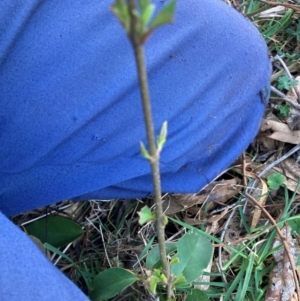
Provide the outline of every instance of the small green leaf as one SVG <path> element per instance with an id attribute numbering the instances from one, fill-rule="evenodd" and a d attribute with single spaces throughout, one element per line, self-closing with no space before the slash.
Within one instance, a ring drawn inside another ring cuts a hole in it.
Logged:
<path id="1" fill-rule="evenodd" d="M 172 0 L 165 6 L 162 9 L 158 14 L 151 24 L 149 30 L 152 31 L 158 27 L 172 22 L 175 14 L 176 4 L 176 0 Z"/>
<path id="2" fill-rule="evenodd" d="M 280 105 L 279 108 L 280 114 L 285 117 L 289 115 L 290 109 L 290 105 L 284 104 L 286 105 Z"/>
<path id="3" fill-rule="evenodd" d="M 167 135 L 167 130 L 168 124 L 166 120 L 164 123 L 163 121 L 163 124 L 161 128 L 160 133 L 157 139 L 157 146 L 159 151 L 161 151 L 166 141 Z"/>
<path id="4" fill-rule="evenodd" d="M 267 178 L 267 183 L 268 185 L 270 190 L 275 190 L 279 189 L 279 187 L 285 183 L 285 178 L 282 174 L 276 173 L 271 173 Z"/>
<path id="5" fill-rule="evenodd" d="M 57 248 L 65 246 L 81 236 L 83 232 L 82 228 L 77 224 L 71 220 L 60 216 L 49 216 L 44 218 L 40 219 L 25 226 L 26 232 L 30 235 L 37 237 L 43 244 L 47 242 L 51 245 Z"/>
<path id="6" fill-rule="evenodd" d="M 145 31 L 145 28 L 150 20 L 153 14 L 155 9 L 155 5 L 153 4 L 148 0 L 141 0 L 139 1 L 141 14 L 140 15 L 140 19 L 142 23 L 143 28 Z"/>
<path id="7" fill-rule="evenodd" d="M 114 0 L 116 1 L 112 4 L 111 9 L 112 11 L 118 19 L 124 28 L 127 34 L 130 30 L 130 19 L 129 8 L 125 0 Z"/>
<path id="8" fill-rule="evenodd" d="M 143 225 L 148 222 L 151 221 L 155 220 L 155 215 L 153 214 L 148 206 L 144 206 L 138 214 L 140 216 L 139 220 L 139 224 L 142 225 Z"/>
<path id="9" fill-rule="evenodd" d="M 156 292 L 157 284 L 161 282 L 161 271 L 159 270 L 154 269 L 153 273 L 152 274 L 148 279 L 150 288 L 150 291 L 155 294 Z"/>
<path id="10" fill-rule="evenodd" d="M 148 160 L 151 161 L 152 158 L 147 150 L 144 145 L 143 142 L 140 142 L 140 150 L 143 157 Z"/>
<path id="11" fill-rule="evenodd" d="M 178 252 L 175 256 L 179 259 L 179 263 L 171 265 L 171 270 L 173 274 L 177 277 L 182 274 L 185 278 L 188 283 L 193 281 L 202 275 L 204 269 L 207 267 L 211 260 L 213 251 L 213 248 L 211 243 L 206 237 L 195 231 L 186 234 L 179 240 L 177 244 L 177 248 Z"/>
<path id="12" fill-rule="evenodd" d="M 170 262 L 170 265 L 177 263 L 179 263 L 179 259 L 177 257 L 173 257 Z"/>
<path id="13" fill-rule="evenodd" d="M 93 290 L 89 290 L 89 296 L 93 301 L 104 300 L 110 299 L 138 280 L 138 278 L 131 272 L 127 270 L 120 268 L 110 268 L 98 274 L 94 279 L 93 286 Z"/>
<path id="14" fill-rule="evenodd" d="M 167 216 L 165 215 L 163 215 L 163 225 L 164 227 L 168 224 L 168 220 L 169 221 Z"/>
<path id="15" fill-rule="evenodd" d="M 290 90 L 292 87 L 297 85 L 298 83 L 298 81 L 290 78 L 286 75 L 279 77 L 277 81 L 278 81 L 278 85 L 277 86 L 279 90 Z"/>
<path id="16" fill-rule="evenodd" d="M 192 289 L 191 294 L 187 295 L 187 296 L 185 300 L 186 301 L 200 301 L 198 300 L 205 301 L 209 301 L 209 299 L 208 295 L 204 292 L 198 289 Z"/>

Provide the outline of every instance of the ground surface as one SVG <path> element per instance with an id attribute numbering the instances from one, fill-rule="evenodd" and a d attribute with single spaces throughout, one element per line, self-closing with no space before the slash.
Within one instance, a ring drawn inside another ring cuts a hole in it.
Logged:
<path id="1" fill-rule="evenodd" d="M 280 1 L 283 2 L 227 0 L 226 2 L 240 11 L 260 29 L 268 45 L 274 69 L 271 81 L 273 91 L 261 130 L 249 148 L 237 162 L 214 182 L 197 195 L 163 195 L 166 214 L 184 223 L 169 222 L 166 228 L 166 237 L 169 242 L 176 242 L 192 226 L 202 229 L 214 244 L 214 251 L 210 269 L 206 273 L 207 278 L 197 279 L 207 283 L 206 291 L 209 300 L 297 300 L 295 285 L 289 286 L 289 280 L 294 283 L 297 268 L 297 251 L 294 256 L 289 256 L 298 245 L 296 233 L 292 238 L 289 234 L 292 229 L 300 234 L 298 213 L 299 195 L 295 193 L 300 176 L 299 152 L 300 136 L 300 85 L 296 86 L 295 78 L 300 81 L 300 4 L 296 1 Z M 88 294 L 88 279 L 92 280 L 99 272 L 111 267 L 124 267 L 135 272 L 142 279 L 113 300 L 158 300 L 149 293 L 144 259 L 141 255 L 150 241 L 153 246 L 156 244 L 154 227 L 151 223 L 141 227 L 138 222 L 138 212 L 146 202 L 151 207 L 152 199 L 142 200 L 104 202 L 96 200 L 80 203 L 65 202 L 14 217 L 13 221 L 23 228 L 46 215 L 62 216 L 72 220 L 84 229 L 83 234 L 65 248 L 59 248 L 66 256 L 62 257 L 50 252 L 49 259 Z M 281 247 L 282 255 L 279 259 L 274 249 L 274 242 L 279 246 L 284 239 L 286 245 Z M 177 300 L 184 300 L 186 294 L 178 291 Z M 286 270 L 279 267 L 288 263 L 290 267 Z M 51 231 L 48 227 L 44 232 Z M 277 288 L 272 290 L 277 282 Z M 245 197 L 248 192 L 250 198 Z"/>

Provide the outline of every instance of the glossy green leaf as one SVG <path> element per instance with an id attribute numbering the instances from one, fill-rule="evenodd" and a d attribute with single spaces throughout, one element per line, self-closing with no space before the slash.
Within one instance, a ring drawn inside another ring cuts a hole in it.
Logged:
<path id="1" fill-rule="evenodd" d="M 57 248 L 65 246 L 81 236 L 83 232 L 82 228 L 77 224 L 71 220 L 60 216 L 49 216 L 44 218 L 40 219 L 25 226 L 26 232 L 30 235 L 32 235 L 36 237 L 43 243 L 47 242 Z"/>
<path id="2" fill-rule="evenodd" d="M 146 268 L 151 269 L 155 268 L 156 269 L 161 267 L 162 266 L 159 249 L 158 245 L 151 250 L 147 256 L 146 261 Z M 176 251 L 177 248 L 176 243 L 166 243 L 166 251 L 167 255 L 171 253 L 172 252 Z"/>
<path id="3" fill-rule="evenodd" d="M 191 294 L 188 294 L 185 300 L 186 301 L 209 301 L 209 298 L 206 293 L 198 289 L 193 289 L 191 292 Z"/>
<path id="4" fill-rule="evenodd" d="M 176 0 L 172 0 L 166 5 L 165 5 L 155 18 L 151 24 L 150 27 L 150 31 L 152 31 L 156 28 L 161 26 L 172 22 L 175 14 L 176 4 Z"/>
<path id="5" fill-rule="evenodd" d="M 93 287 L 94 289 L 89 291 L 89 296 L 93 301 L 104 300 L 110 299 L 138 280 L 138 278 L 131 272 L 125 269 L 119 268 L 110 268 L 100 273 L 94 278 Z"/>
<path id="6" fill-rule="evenodd" d="M 188 283 L 192 282 L 202 275 L 203 271 L 208 265 L 210 262 L 212 257 L 213 249 L 211 242 L 201 234 L 195 231 L 186 234 L 178 241 L 177 246 L 177 254 L 174 256 L 179 259 L 179 263 L 177 265 L 176 263 L 171 266 L 171 270 L 174 275 L 178 276 L 182 273 Z"/>

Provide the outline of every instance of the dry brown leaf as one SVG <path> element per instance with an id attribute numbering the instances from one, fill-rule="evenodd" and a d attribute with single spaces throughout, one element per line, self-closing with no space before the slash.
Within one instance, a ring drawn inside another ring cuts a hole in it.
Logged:
<path id="1" fill-rule="evenodd" d="M 222 213 L 211 216 L 206 220 L 207 226 L 205 232 L 210 234 L 214 234 L 218 232 L 220 228 L 219 221 L 224 218 L 224 217 L 228 212 L 229 208 L 227 207 Z"/>
<path id="2" fill-rule="evenodd" d="M 240 219 L 238 215 L 234 215 L 230 222 L 230 223 L 226 229 L 225 228 L 225 233 L 223 242 L 226 244 L 230 244 L 240 238 L 241 228 L 241 224 Z"/>
<path id="3" fill-rule="evenodd" d="M 186 215 L 185 216 L 183 219 L 184 222 L 188 224 L 193 226 L 203 224 L 207 219 L 206 214 L 200 214 L 199 216 L 199 214 L 196 216 L 191 218 Z"/>
<path id="4" fill-rule="evenodd" d="M 269 9 L 265 10 L 259 14 L 259 17 L 262 18 L 269 18 L 278 17 L 282 17 L 286 10 L 287 9 L 283 6 L 278 5 L 278 6 L 273 7 Z"/>
<path id="5" fill-rule="evenodd" d="M 293 144 L 299 144 L 300 142 L 300 131 L 292 131 L 289 127 L 289 126 L 283 123 L 277 122 L 278 121 L 268 120 L 264 119 L 261 127 L 261 131 L 271 130 L 273 133 L 267 136 L 270 138 L 280 141 Z"/>
<path id="6" fill-rule="evenodd" d="M 166 214 L 173 214 L 182 211 L 188 210 L 190 214 L 197 214 L 199 211 L 199 207 L 192 208 L 193 206 L 201 204 L 205 202 L 211 202 L 211 210 L 215 204 L 214 202 L 220 203 L 224 203 L 240 192 L 242 188 L 240 185 L 241 182 L 239 178 L 234 179 L 228 180 L 216 181 L 208 185 L 200 192 L 196 194 L 170 194 L 163 204 L 163 208 Z"/>
<path id="7" fill-rule="evenodd" d="M 295 290 L 295 282 L 293 277 L 293 273 L 291 268 L 291 264 L 288 256 L 283 245 L 277 250 L 273 254 L 274 259 L 276 264 L 270 275 L 270 280 L 269 287 L 266 293 L 265 301 L 291 301 L 293 297 Z M 289 226 L 285 226 L 281 231 L 283 236 L 286 240 L 289 247 L 289 252 L 293 261 L 293 265 L 295 265 L 297 260 L 297 255 L 296 240 L 292 238 L 291 233 L 291 229 Z M 279 236 L 277 236 L 274 241 L 273 248 L 275 248 L 282 244 L 282 242 Z"/>
<path id="8" fill-rule="evenodd" d="M 268 188 L 266 183 L 262 178 L 258 178 L 260 181 L 262 186 L 261 193 L 260 197 L 255 196 L 255 198 L 260 205 L 263 206 L 264 206 L 268 196 L 267 191 L 268 193 Z M 260 219 L 261 215 L 261 210 L 260 208 L 256 206 L 253 213 L 251 224 L 251 229 L 255 228 L 257 225 Z"/>
<path id="9" fill-rule="evenodd" d="M 260 144 L 260 150 L 262 151 L 266 151 L 275 150 L 276 148 L 276 142 L 275 140 L 268 137 L 268 136 L 269 135 L 264 132 L 259 132 L 259 134 L 257 136 L 255 141 Z"/>

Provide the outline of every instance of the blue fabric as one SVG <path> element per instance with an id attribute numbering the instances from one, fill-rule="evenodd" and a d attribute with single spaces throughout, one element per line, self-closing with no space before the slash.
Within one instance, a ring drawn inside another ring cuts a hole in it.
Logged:
<path id="1" fill-rule="evenodd" d="M 0 223 L 1 227 L 0 244 L 1 248 L 0 255 L 1 270 L 0 275 L 0 301 L 61 301 L 88 301 L 89 299 L 62 273 L 58 270 L 34 244 L 30 239 L 26 237 L 22 231 L 16 228 L 4 215 L 0 213 Z"/>
<path id="2" fill-rule="evenodd" d="M 6 1 L 1 2 L 0 18 L 1 22 L 0 115 L 0 184 L 0 210 L 8 216 L 66 199 L 107 198 L 127 198 L 145 196 L 153 192 L 149 163 L 140 156 L 139 141 L 146 141 L 135 66 L 132 49 L 123 30 L 108 8 L 112 1 L 77 0 L 29 1 Z M 165 192 L 197 192 L 230 164 L 247 146 L 257 132 L 264 108 L 259 91 L 268 83 L 270 72 L 269 61 L 265 44 L 255 27 L 241 15 L 220 1 L 179 1 L 174 24 L 161 28 L 151 36 L 146 46 L 146 53 L 156 134 L 164 120 L 169 122 L 169 136 L 161 157 L 162 187 Z M 158 8 L 163 5 L 157 0 Z"/>
<path id="3" fill-rule="evenodd" d="M 139 141 L 146 141 L 133 52 L 122 28 L 108 8 L 112 1 L 104 0 L 35 0 L 21 1 L 1 0 L 0 8 L 0 211 L 9 216 L 66 199 L 84 200 L 90 198 L 105 199 L 142 197 L 153 192 L 149 163 L 140 155 Z M 162 189 L 166 192 L 197 192 L 233 162 L 252 140 L 257 132 L 268 96 L 270 68 L 266 45 L 255 27 L 241 15 L 221 1 L 213 0 L 179 0 L 174 24 L 158 29 L 150 38 L 146 46 L 146 55 L 156 135 L 163 121 L 167 120 L 169 125 L 168 139 L 161 156 Z M 59 277 L 56 270 L 38 255 L 30 242 L 1 215 L 0 220 L 1 230 L 4 234 L 0 239 L 2 273 L 0 287 L 4 294 L 0 300 L 50 300 L 57 292 L 57 282 L 66 283 L 66 294 L 58 300 L 85 300 L 81 297 L 73 298 L 79 292 Z M 33 294 L 36 289 L 43 290 L 44 296 Z M 157 8 L 162 7 L 162 1 L 156 0 Z M 46 285 L 53 286 L 53 292 L 49 292 Z M 19 256 L 22 263 L 13 260 Z M 21 254 L 17 249 L 23 248 Z"/>

